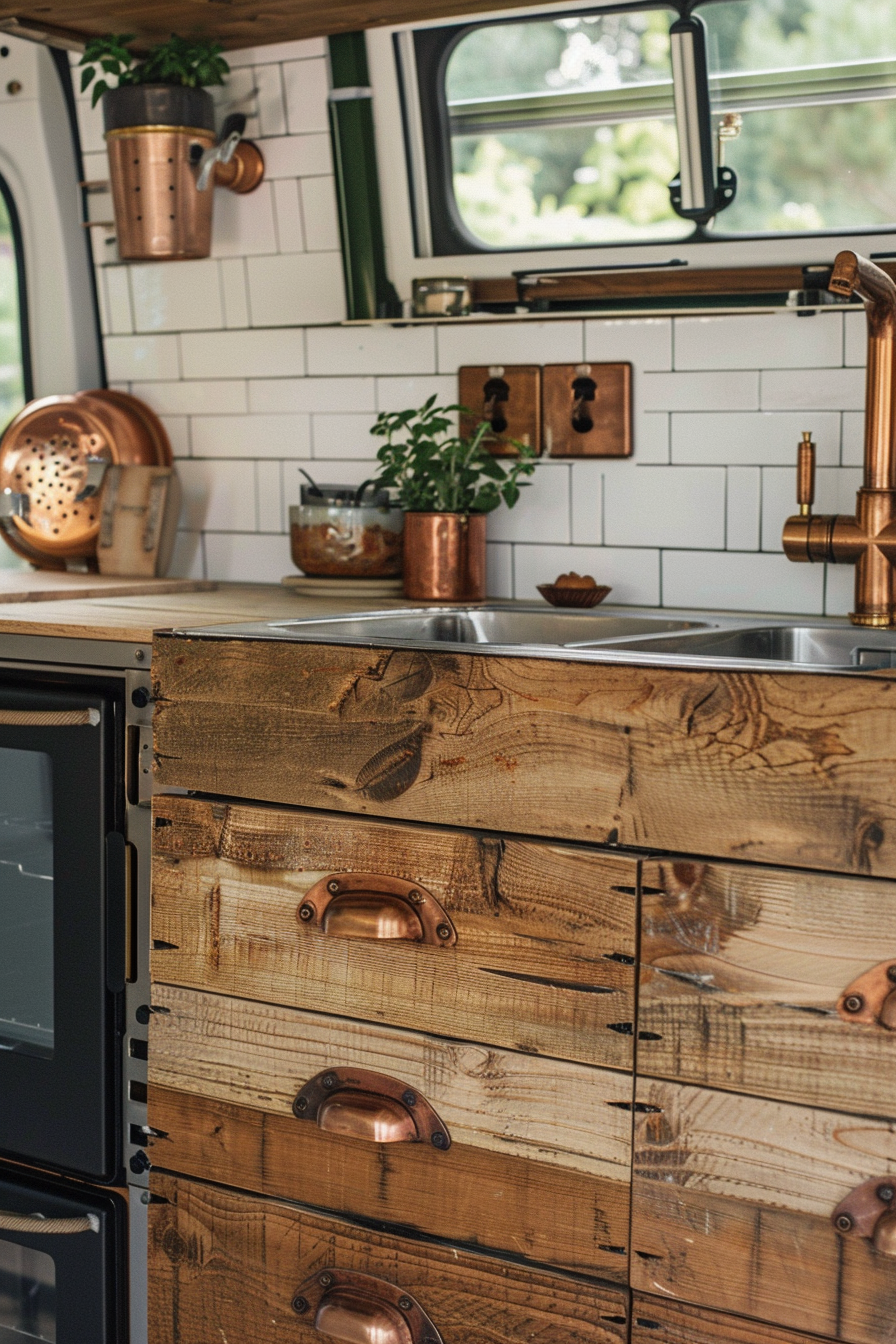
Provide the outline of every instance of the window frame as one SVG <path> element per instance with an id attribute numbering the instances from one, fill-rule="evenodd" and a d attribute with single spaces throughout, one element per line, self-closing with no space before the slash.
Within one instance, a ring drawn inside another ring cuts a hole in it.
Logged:
<path id="1" fill-rule="evenodd" d="M 456 225 L 446 230 L 440 216 L 441 204 L 431 187 L 431 175 L 426 172 L 426 156 L 416 64 L 410 65 L 416 35 L 435 29 L 460 35 L 481 24 L 517 22 L 522 19 L 561 17 L 603 9 L 616 12 L 658 7 L 642 3 L 615 3 L 611 0 L 592 0 L 588 3 L 546 4 L 535 13 L 531 7 L 464 15 L 453 21 L 443 18 L 371 30 L 367 33 L 378 154 L 384 179 L 395 186 L 382 197 L 389 271 L 402 298 L 408 298 L 413 278 L 429 275 L 464 275 L 474 280 L 517 271 L 540 271 L 563 266 L 594 270 L 668 265 L 673 258 L 695 270 L 777 265 L 826 265 L 842 247 L 890 255 L 896 252 L 896 222 L 890 230 L 872 226 L 851 231 L 818 231 L 725 235 L 720 222 L 715 231 L 671 241 L 637 241 L 591 245 L 574 244 L 546 247 L 497 248 L 475 242 L 476 251 L 449 250 Z M 434 116 L 440 118 L 443 137 L 448 133 L 442 99 Z M 445 139 L 437 169 L 446 175 Z M 446 193 L 455 211 L 453 191 Z M 402 58 L 401 74 L 396 55 Z"/>

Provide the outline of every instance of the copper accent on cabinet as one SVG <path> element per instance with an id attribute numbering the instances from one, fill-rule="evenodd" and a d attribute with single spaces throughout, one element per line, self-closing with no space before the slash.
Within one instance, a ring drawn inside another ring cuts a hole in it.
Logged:
<path id="1" fill-rule="evenodd" d="M 389 941 L 409 941 L 445 947 L 456 945 L 457 935 L 451 920 L 435 897 L 420 884 L 384 874 L 374 873 L 344 872 L 331 874 L 317 882 L 307 893 L 297 909 L 297 918 L 300 924 L 333 937 Z"/>
<path id="2" fill-rule="evenodd" d="M 546 453 L 553 458 L 623 458 L 632 455 L 632 367 L 629 362 L 546 365 L 543 371 L 544 387 L 543 440 Z"/>
<path id="3" fill-rule="evenodd" d="M 314 1328 L 320 1333 L 350 1344 L 443 1344 L 441 1335 L 419 1303 L 405 1290 L 385 1280 L 336 1266 L 327 1266 L 312 1275 L 301 1284 L 294 1295 L 292 1306 L 298 1317 L 313 1318 Z"/>
<path id="4" fill-rule="evenodd" d="M 878 1252 L 891 1257 L 896 1256 L 896 1179 L 892 1176 L 886 1176 L 869 1178 L 858 1186 L 836 1206 L 831 1216 L 832 1225 L 842 1237 L 856 1237 L 870 1241 Z"/>
<path id="5" fill-rule="evenodd" d="M 297 1119 L 313 1121 L 324 1132 L 376 1143 L 412 1142 L 430 1143 L 436 1151 L 447 1151 L 452 1143 L 445 1126 L 425 1098 L 415 1089 L 400 1081 L 375 1071 L 348 1067 L 333 1067 L 318 1073 L 304 1085 L 294 1100 L 292 1110 Z"/>
<path id="6" fill-rule="evenodd" d="M 482 420 L 489 420 L 491 427 L 487 447 L 494 456 L 518 457 L 518 451 L 510 440 L 521 442 L 538 454 L 542 452 L 542 368 L 536 365 L 506 366 L 495 364 L 488 366 L 462 366 L 458 372 L 458 403 L 470 413 L 460 416 L 460 432 L 470 436 Z"/>
<path id="7" fill-rule="evenodd" d="M 852 981 L 842 993 L 837 1004 L 837 1012 L 846 1022 L 880 1026 L 889 1031 L 896 1031 L 896 959 L 880 963 Z"/>

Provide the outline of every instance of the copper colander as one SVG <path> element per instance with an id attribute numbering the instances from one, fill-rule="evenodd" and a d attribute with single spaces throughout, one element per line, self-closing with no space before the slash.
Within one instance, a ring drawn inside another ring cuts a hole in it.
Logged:
<path id="1" fill-rule="evenodd" d="M 9 424 L 0 441 L 0 488 L 29 496 L 28 518 L 13 517 L 14 534 L 3 533 L 12 548 L 33 562 L 59 568 L 68 559 L 93 556 L 99 528 L 100 496 L 80 501 L 76 498 L 84 486 L 89 458 L 104 458 L 111 464 L 172 465 L 170 442 L 160 421 L 145 404 L 127 394 L 102 389 L 65 396 L 47 397 L 31 403 Z"/>

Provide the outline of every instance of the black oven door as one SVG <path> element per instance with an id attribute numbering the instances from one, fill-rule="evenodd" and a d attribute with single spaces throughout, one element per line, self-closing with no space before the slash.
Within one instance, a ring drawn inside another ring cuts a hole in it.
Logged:
<path id="1" fill-rule="evenodd" d="M 0 1169 L 0 1344 L 30 1344 L 31 1340 L 59 1344 L 122 1344 L 126 1337 L 126 1201 L 114 1193 L 85 1190 L 71 1183 L 32 1180 L 8 1169 Z"/>
<path id="2" fill-rule="evenodd" d="M 125 971 L 126 847 L 116 819 L 116 703 L 112 691 L 0 684 L 0 1154 L 105 1182 L 115 1178 L 120 1164 L 119 1122 L 120 1020 Z"/>

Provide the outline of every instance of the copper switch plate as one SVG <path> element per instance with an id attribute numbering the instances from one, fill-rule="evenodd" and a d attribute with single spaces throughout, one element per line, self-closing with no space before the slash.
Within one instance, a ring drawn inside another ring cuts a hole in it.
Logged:
<path id="1" fill-rule="evenodd" d="M 623 458 L 633 454 L 631 400 L 632 368 L 630 363 L 584 363 L 544 366 L 544 448 L 551 458 Z"/>
<path id="2" fill-rule="evenodd" d="M 458 373 L 458 402 L 471 413 L 461 417 L 461 434 L 471 434 L 483 418 L 492 421 L 494 426 L 489 446 L 494 456 L 518 456 L 510 440 L 521 442 L 532 448 L 536 454 L 541 454 L 542 424 L 542 369 L 537 365 L 514 366 L 462 366 Z"/>

